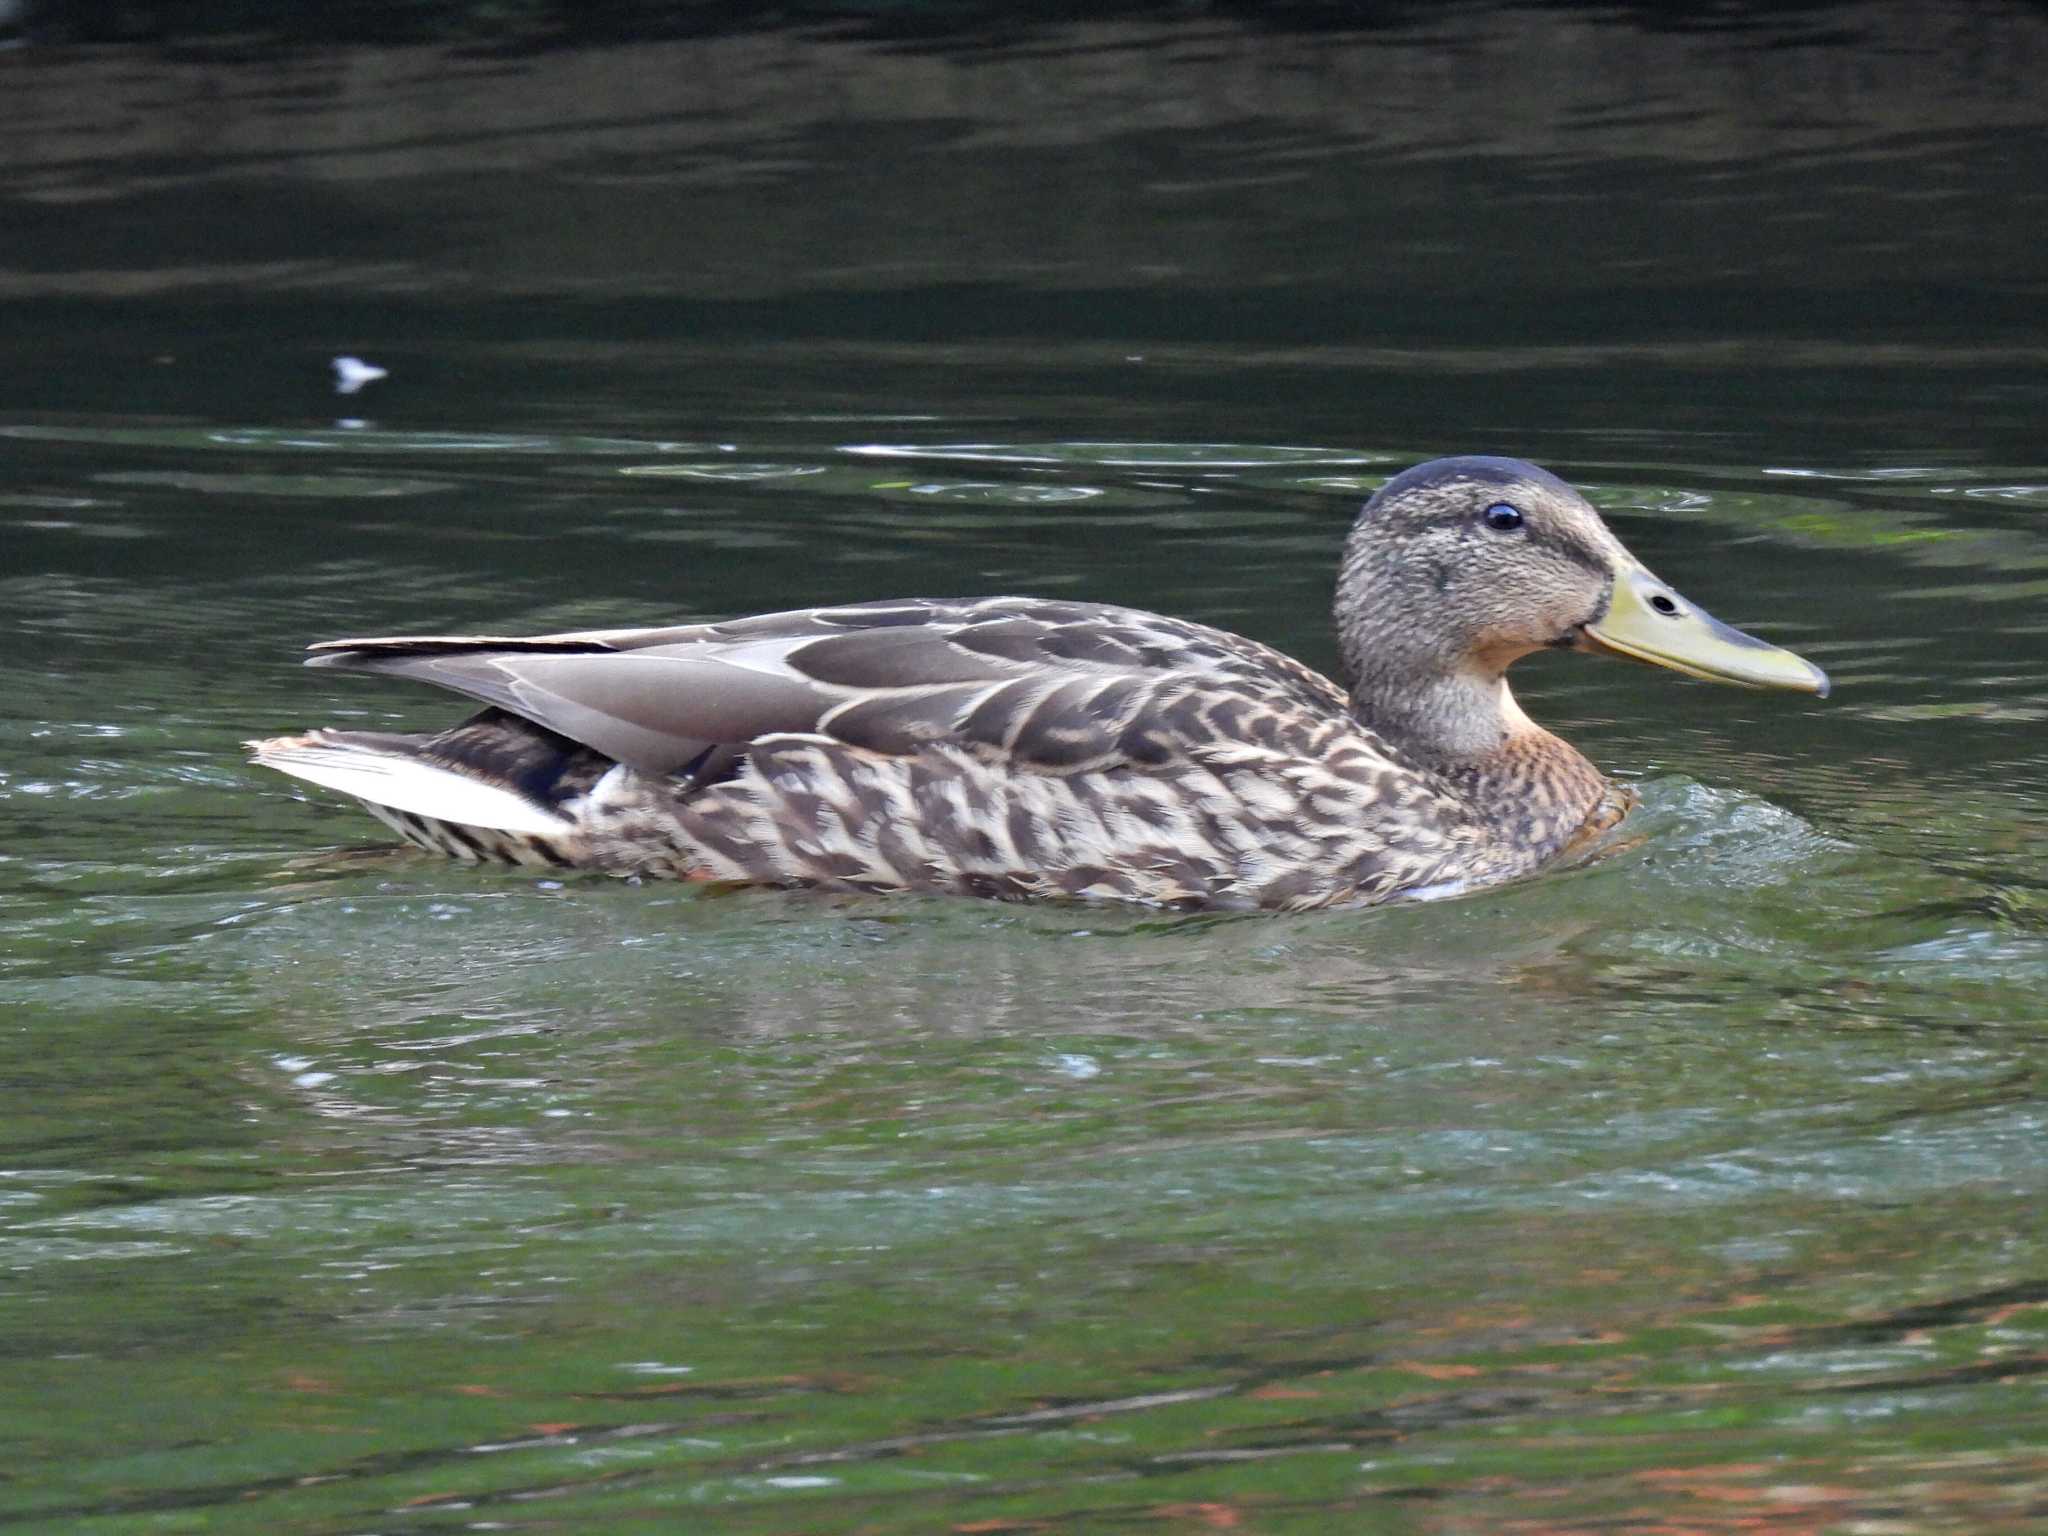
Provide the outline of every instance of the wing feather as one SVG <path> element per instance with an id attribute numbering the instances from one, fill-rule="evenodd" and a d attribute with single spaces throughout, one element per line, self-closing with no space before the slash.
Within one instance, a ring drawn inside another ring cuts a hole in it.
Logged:
<path id="1" fill-rule="evenodd" d="M 413 636 L 327 642 L 308 664 L 411 678 L 500 707 L 647 773 L 675 773 L 715 749 L 730 752 L 766 735 L 822 734 L 877 753 L 902 753 L 947 740 L 1040 772 L 1064 773 L 1118 766 L 1154 769 L 1256 723 L 1262 739 L 1291 725 L 1305 733 L 1346 715 L 1346 696 L 1333 682 L 1275 651 L 1226 632 L 1129 609 L 1023 598 L 960 600 L 917 599 L 770 614 L 717 623 L 523 637 Z"/>

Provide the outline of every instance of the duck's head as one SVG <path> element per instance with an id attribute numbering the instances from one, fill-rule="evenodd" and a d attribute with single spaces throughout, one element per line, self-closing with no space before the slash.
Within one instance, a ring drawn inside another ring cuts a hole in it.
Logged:
<path id="1" fill-rule="evenodd" d="M 1495 684 L 1512 661 L 1540 648 L 1606 651 L 1713 681 L 1826 695 L 1830 683 L 1821 670 L 1797 655 L 1723 624 L 1658 579 L 1620 543 L 1587 500 L 1563 480 L 1534 465 L 1508 458 L 1460 457 L 1421 463 L 1390 480 L 1367 503 L 1347 542 L 1338 597 L 1339 634 L 1354 687 L 1363 701 L 1461 678 L 1471 686 Z"/>

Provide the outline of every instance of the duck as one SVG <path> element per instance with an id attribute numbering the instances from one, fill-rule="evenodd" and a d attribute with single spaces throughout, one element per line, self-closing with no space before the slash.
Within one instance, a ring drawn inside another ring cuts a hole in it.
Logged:
<path id="1" fill-rule="evenodd" d="M 355 799 L 410 844 L 464 861 L 728 884 L 1139 903 L 1176 909 L 1312 910 L 1464 893 L 1537 872 L 1622 819 L 1633 796 L 1518 707 L 1505 675 L 1515 660 L 1545 649 L 1611 654 L 1711 681 L 1826 696 L 1828 677 L 1805 658 L 1719 622 L 1648 571 L 1571 484 L 1512 457 L 1458 456 L 1414 465 L 1386 481 L 1363 505 L 1342 545 L 1332 605 L 1342 676 L 1334 679 L 1250 637 L 1133 608 L 1044 597 L 918 598 L 806 608 L 712 622 L 525 636 L 421 635 L 334 640 L 312 646 L 306 665 L 433 684 L 484 707 L 438 734 L 325 729 L 249 742 L 253 762 Z"/>

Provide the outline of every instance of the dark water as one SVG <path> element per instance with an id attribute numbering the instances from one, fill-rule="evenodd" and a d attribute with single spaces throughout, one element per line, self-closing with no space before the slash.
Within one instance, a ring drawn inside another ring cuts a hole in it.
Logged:
<path id="1" fill-rule="evenodd" d="M 2047 26 L 2036 9 L 1905 5 L 1769 13 L 1447 7 L 1348 32 L 1214 12 L 963 34 L 863 16 L 633 47 L 105 45 L 48 34 L 0 57 L 0 616 L 0 1522 L 45 1530 L 961 1532 L 2025 1532 L 2048 1523 L 2048 1041 L 2048 527 L 2048 183 Z M 537 881 L 389 852 L 363 815 L 242 765 L 240 739 L 316 723 L 431 725 L 452 710 L 430 694 L 296 668 L 304 642 L 348 633 L 618 625 L 913 592 L 1038 591 L 1137 603 L 1239 628 L 1326 666 L 1333 548 L 1360 498 L 1402 464 L 1446 450 L 1529 454 L 1583 485 L 1650 566 L 1723 617 L 1800 648 L 1836 676 L 1828 703 L 1752 695 L 1580 657 L 1537 657 L 1517 674 L 1525 704 L 1643 792 L 1630 847 L 1596 865 L 1446 905 L 1282 920 Z M 391 370 L 354 397 L 331 392 L 338 352 Z"/>

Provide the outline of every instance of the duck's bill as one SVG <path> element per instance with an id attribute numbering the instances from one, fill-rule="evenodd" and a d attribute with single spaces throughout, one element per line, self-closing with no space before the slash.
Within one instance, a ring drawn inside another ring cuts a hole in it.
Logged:
<path id="1" fill-rule="evenodd" d="M 1618 573 L 1606 613 L 1579 631 L 1581 648 L 1606 651 L 1703 679 L 1752 687 L 1798 691 L 1825 697 L 1831 688 L 1826 674 L 1804 658 L 1726 625 L 1676 594 L 1640 566 Z"/>

